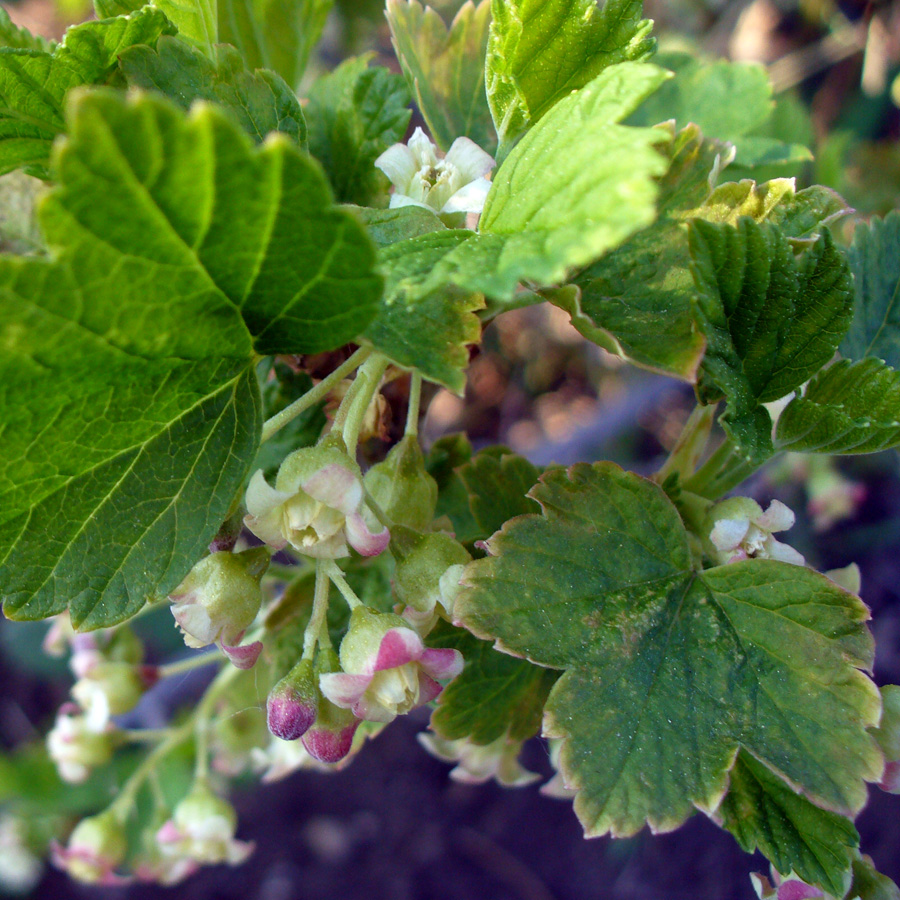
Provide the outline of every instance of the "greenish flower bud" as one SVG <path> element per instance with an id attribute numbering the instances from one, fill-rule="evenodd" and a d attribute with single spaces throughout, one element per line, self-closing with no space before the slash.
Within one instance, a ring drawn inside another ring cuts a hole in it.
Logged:
<path id="1" fill-rule="evenodd" d="M 385 460 L 372 467 L 365 475 L 365 485 L 371 496 L 392 522 L 419 531 L 425 531 L 431 525 L 436 508 L 438 489 L 436 481 L 426 472 L 424 460 L 417 438 L 407 435 L 390 451 Z"/>
<path id="2" fill-rule="evenodd" d="M 393 585 L 397 597 L 407 608 L 403 615 L 417 625 L 420 629 L 433 623 L 438 613 L 452 620 L 454 602 L 459 589 L 459 579 L 465 566 L 472 558 L 462 545 L 449 535 L 441 533 L 423 535 L 397 565 Z"/>
<path id="3" fill-rule="evenodd" d="M 113 870 L 124 860 L 127 850 L 127 843 L 124 830 L 124 824 L 110 809 L 97 815 L 83 819 L 74 829 L 65 848 L 55 844 L 52 849 L 52 861 L 58 866 L 66 870 L 70 876 L 82 882 L 105 885 L 120 884 L 128 880 L 114 874 Z"/>

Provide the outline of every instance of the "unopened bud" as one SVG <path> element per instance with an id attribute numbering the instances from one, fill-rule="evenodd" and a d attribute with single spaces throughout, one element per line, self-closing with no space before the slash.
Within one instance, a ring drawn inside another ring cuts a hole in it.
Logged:
<path id="1" fill-rule="evenodd" d="M 77 880 L 84 882 L 105 885 L 121 884 L 126 880 L 112 871 L 124 860 L 127 850 L 127 843 L 122 822 L 110 809 L 97 815 L 83 819 L 73 831 L 66 847 L 54 846 L 52 852 L 53 862 Z"/>
<path id="2" fill-rule="evenodd" d="M 433 521 L 437 500 L 438 488 L 435 480 L 426 472 L 424 460 L 417 438 L 408 435 L 395 445 L 384 460 L 371 468 L 365 475 L 365 487 L 391 521 L 418 531 L 425 531 Z"/>
<path id="3" fill-rule="evenodd" d="M 335 763 L 345 758 L 351 751 L 354 736 L 361 721 L 350 710 L 338 707 L 320 693 L 317 686 L 318 702 L 315 720 L 302 737 L 303 746 L 312 757 L 320 762 Z M 314 667 L 314 676 L 317 682 L 321 675 L 341 671 L 340 661 L 332 648 L 319 650 Z"/>
<path id="4" fill-rule="evenodd" d="M 312 660 L 303 659 L 272 688 L 267 700 L 267 720 L 270 733 L 285 741 L 297 740 L 305 734 L 315 721 L 320 698 Z"/>

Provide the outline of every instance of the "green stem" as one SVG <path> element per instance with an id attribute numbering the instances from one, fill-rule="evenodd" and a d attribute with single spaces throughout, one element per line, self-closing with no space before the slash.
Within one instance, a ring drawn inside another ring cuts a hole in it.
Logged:
<path id="1" fill-rule="evenodd" d="M 215 652 L 204 652 L 173 663 L 163 665 L 159 667 L 157 671 L 160 679 L 170 677 L 213 664 L 221 663 L 222 658 L 220 654 Z"/>
<path id="2" fill-rule="evenodd" d="M 148 754 L 127 780 L 120 790 L 118 795 L 108 808 L 123 821 L 127 820 L 127 815 L 133 808 L 136 796 L 141 787 L 162 759 L 177 748 L 181 744 L 188 740 L 192 732 L 193 722 L 189 721 L 182 726 L 173 730 L 168 738 L 163 741 Z"/>
<path id="3" fill-rule="evenodd" d="M 325 626 L 329 603 L 330 583 L 326 569 L 327 561 L 323 560 L 316 560 L 316 579 L 312 612 L 304 634 L 303 659 L 312 659 L 317 645 L 321 639 L 321 634 Z"/>
<path id="4" fill-rule="evenodd" d="M 261 441 L 264 442 L 271 438 L 278 430 L 309 408 L 324 399 L 335 386 L 348 375 L 363 364 L 373 351 L 369 348 L 360 348 L 352 356 L 320 382 L 298 399 L 265 422 L 262 431 Z"/>
<path id="5" fill-rule="evenodd" d="M 349 404 L 342 430 L 344 442 L 351 457 L 355 456 L 360 430 L 370 404 L 381 384 L 382 379 L 389 363 L 388 359 L 380 355 L 375 355 L 364 363 L 357 376 L 353 386 L 360 385 L 351 400 L 349 390 L 345 401 Z M 337 418 L 334 426 L 337 428 Z"/>
<path id="6" fill-rule="evenodd" d="M 655 477 L 656 481 L 661 484 L 673 473 L 678 473 L 683 481 L 691 476 L 695 470 L 708 442 L 716 411 L 716 404 L 706 406 L 697 404 L 688 418 L 669 456 Z"/>
<path id="7" fill-rule="evenodd" d="M 744 460 L 739 460 L 732 465 L 723 470 L 720 475 L 710 481 L 705 487 L 702 494 L 710 500 L 716 500 L 736 487 L 748 478 L 761 467 L 757 464 L 749 463 Z"/>
<path id="8" fill-rule="evenodd" d="M 174 728 L 163 728 L 159 729 L 130 729 L 117 731 L 116 734 L 121 740 L 131 743 L 154 743 L 165 740 L 174 733 Z"/>
<path id="9" fill-rule="evenodd" d="M 699 469 L 691 476 L 684 481 L 683 485 L 684 489 L 700 495 L 705 495 L 705 489 L 709 482 L 718 477 L 721 473 L 732 461 L 735 451 L 733 444 L 726 438 L 722 442 Z"/>
<path id="10" fill-rule="evenodd" d="M 210 721 L 214 705 L 224 691 L 238 675 L 245 671 L 229 664 L 221 670 L 207 690 L 197 706 L 193 721 L 196 745 L 195 772 L 195 778 L 202 780 L 206 779 L 208 775 L 209 739 Z"/>
<path id="11" fill-rule="evenodd" d="M 409 401 L 405 434 L 414 437 L 418 436 L 418 429 L 421 399 L 422 377 L 418 372 L 413 372 L 411 378 L 409 396 Z"/>
<path id="12" fill-rule="evenodd" d="M 328 576 L 338 589 L 352 610 L 362 605 L 362 602 L 350 586 L 339 567 L 332 561 L 325 561 L 324 564 Z"/>

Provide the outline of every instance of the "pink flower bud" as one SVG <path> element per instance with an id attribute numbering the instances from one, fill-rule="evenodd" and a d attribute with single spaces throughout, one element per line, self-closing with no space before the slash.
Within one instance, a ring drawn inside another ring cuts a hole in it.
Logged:
<path id="1" fill-rule="evenodd" d="M 319 702 L 319 693 L 311 659 L 301 661 L 272 688 L 267 700 L 267 720 L 270 733 L 285 741 L 294 741 L 304 735 L 316 719 Z"/>
<path id="2" fill-rule="evenodd" d="M 303 735 L 302 742 L 304 747 L 313 759 L 325 763 L 336 763 L 348 756 L 353 746 L 353 740 L 360 721 L 353 713 L 334 704 L 322 694 L 317 687 L 318 701 L 315 721 Z M 334 651 L 329 648 L 320 650 L 317 656 L 314 669 L 314 677 L 320 679 L 332 673 L 340 671 L 340 663 Z"/>

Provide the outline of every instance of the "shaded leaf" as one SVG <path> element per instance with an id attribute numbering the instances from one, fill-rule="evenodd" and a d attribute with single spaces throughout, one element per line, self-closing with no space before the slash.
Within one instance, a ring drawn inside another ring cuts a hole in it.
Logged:
<path id="1" fill-rule="evenodd" d="M 271 132 L 282 132 L 303 146 L 306 141 L 306 127 L 299 101 L 281 77 L 270 71 L 249 72 L 236 49 L 223 45 L 217 45 L 215 63 L 198 50 L 176 38 L 164 37 L 158 42 L 156 50 L 147 46 L 133 47 L 121 55 L 121 67 L 130 86 L 159 91 L 185 110 L 198 100 L 213 102 L 224 108 L 256 142 L 260 142 Z"/>
<path id="2" fill-rule="evenodd" d="M 472 514 L 467 488 L 456 470 L 472 458 L 472 446 L 465 434 L 457 433 L 439 438 L 432 446 L 426 458 L 426 469 L 438 485 L 438 500 L 435 512 L 435 517 L 446 517 L 450 520 L 456 539 L 463 543 L 469 543 L 489 535 L 481 531 Z"/>
<path id="3" fill-rule="evenodd" d="M 793 872 L 804 882 L 818 886 L 836 897 L 843 897 L 859 841 L 859 835 L 851 820 L 816 806 L 796 792 L 768 768 L 742 749 L 731 772 L 729 789 L 715 816 L 736 838 L 743 849 L 749 853 L 759 849 L 779 873 Z"/>
<path id="4" fill-rule="evenodd" d="M 430 647 L 459 649 L 465 660 L 465 669 L 442 692 L 431 718 L 431 728 L 444 740 L 470 739 L 475 744 L 486 745 L 506 735 L 513 741 L 527 740 L 539 731 L 544 707 L 551 688 L 558 678 L 559 673 L 498 652 L 488 642 L 479 640 L 464 630 L 441 622 L 426 640 Z"/>
<path id="5" fill-rule="evenodd" d="M 697 290 L 697 318 L 707 342 L 701 390 L 707 401 L 726 397 L 729 405 L 722 422 L 749 460 L 761 461 L 771 454 L 770 420 L 760 404 L 781 398 L 798 387 L 830 360 L 852 317 L 853 296 L 849 268 L 827 231 L 797 260 L 786 236 L 771 224 L 759 225 L 745 216 L 734 227 L 693 220 L 688 228 L 693 274 Z"/>
<path id="6" fill-rule="evenodd" d="M 14 618 L 40 618 L 69 609 L 76 625 L 91 629 L 124 620 L 151 598 L 169 593 L 184 577 L 218 529 L 247 474 L 260 437 L 260 398 L 252 365 L 261 347 L 284 353 L 341 345 L 366 322 L 380 293 L 380 280 L 371 273 L 375 256 L 360 224 L 332 206 L 325 182 L 314 163 L 284 137 L 258 148 L 226 117 L 210 106 L 196 107 L 188 117 L 162 99 L 146 95 L 127 100 L 114 93 L 81 94 L 70 110 L 70 137 L 55 154 L 56 187 L 42 202 L 40 221 L 57 259 L 0 259 L 0 340 L 5 348 L 0 379 L 0 434 L 6 450 L 0 472 L 0 577 L 6 614 Z"/>
<path id="7" fill-rule="evenodd" d="M 865 625 L 869 613 L 858 599 L 809 569 L 768 560 L 749 560 L 701 572 L 693 572 L 687 534 L 676 510 L 658 485 L 606 463 L 548 470 L 532 493 L 544 514 L 516 519 L 488 542 L 490 557 L 468 565 L 456 611 L 465 626 L 500 649 L 542 665 L 567 670 L 554 687 L 545 710 L 544 736 L 562 738 L 561 764 L 568 785 L 578 790 L 575 809 L 588 834 L 635 834 L 645 823 L 657 831 L 675 829 L 698 807 L 710 812 L 719 807 L 739 745 L 815 803 L 845 814 L 856 813 L 867 799 L 864 781 L 880 777 L 881 755 L 867 731 L 881 713 L 877 688 L 857 668 L 872 667 L 873 644 Z"/>
<path id="8" fill-rule="evenodd" d="M 153 44 L 161 34 L 172 33 L 173 28 L 162 13 L 146 8 L 124 17 L 86 23 L 69 29 L 62 43 L 49 50 L 29 49 L 0 49 L 0 93 L 5 98 L 0 112 L 0 174 L 23 166 L 31 174 L 46 178 L 51 145 L 57 135 L 65 131 L 64 105 L 68 91 L 78 86 L 105 82 L 118 65 L 118 56 L 127 48 L 136 44 Z"/>
<path id="9" fill-rule="evenodd" d="M 776 445 L 781 449 L 805 452 L 848 454 L 870 453 L 900 445 L 900 375 L 876 358 L 856 361 L 841 360 L 816 376 L 809 384 L 803 394 L 794 398 L 779 417 L 776 433 Z"/>
<path id="10" fill-rule="evenodd" d="M 505 522 L 519 515 L 539 512 L 539 506 L 527 495 L 538 479 L 540 472 L 531 462 L 503 447 L 496 446 L 483 449 L 457 471 L 469 493 L 469 502 L 476 522 L 484 535 L 488 536 L 499 530 Z"/>
<path id="11" fill-rule="evenodd" d="M 485 90 L 485 59 L 490 19 L 490 0 L 480 0 L 477 6 L 469 0 L 459 10 L 449 27 L 432 7 L 424 7 L 416 0 L 388 0 L 386 14 L 391 30 L 393 45 L 414 99 L 426 122 L 436 144 L 446 152 L 457 137 L 466 136 L 491 154 L 495 150 L 496 140 Z"/>
<path id="12" fill-rule="evenodd" d="M 32 50 L 52 52 L 56 42 L 47 39 L 39 35 L 33 34 L 26 28 L 17 26 L 13 23 L 5 9 L 0 9 L 0 47 L 6 48 Z"/>
<path id="13" fill-rule="evenodd" d="M 482 295 L 467 292 L 453 286 L 434 289 L 423 288 L 435 264 L 468 236 L 467 232 L 446 229 L 412 240 L 399 242 L 382 248 L 379 255 L 388 277 L 385 292 L 379 311 L 364 333 L 363 338 L 398 365 L 419 371 L 426 379 L 436 382 L 461 395 L 465 386 L 465 371 L 469 361 L 468 345 L 477 342 L 481 335 L 481 324 L 474 312 L 484 307 Z"/>
<path id="14" fill-rule="evenodd" d="M 217 0 L 153 0 L 153 5 L 164 13 L 175 26 L 180 37 L 196 47 L 211 59 L 215 56 L 214 48 L 218 40 Z M 123 0 L 115 0 L 122 4 Z M 124 0 L 126 4 L 131 0 Z"/>
<path id="15" fill-rule="evenodd" d="M 857 360 L 866 357 L 881 359 L 894 368 L 900 367 L 900 211 L 894 211 L 884 219 L 873 218 L 870 222 L 857 225 L 848 254 L 857 298 L 853 321 L 840 349 L 844 356 Z"/>
<path id="16" fill-rule="evenodd" d="M 401 140 L 406 130 L 411 113 L 407 108 L 409 95 L 403 78 L 381 67 L 368 67 L 369 55 L 346 60 L 331 73 L 317 80 L 311 89 L 306 110 L 309 133 L 310 153 L 323 164 L 339 202 L 368 206 L 387 193 L 387 179 L 374 165 L 375 161 L 387 147 Z"/>
<path id="17" fill-rule="evenodd" d="M 319 41 L 334 0 L 217 0 L 219 40 L 236 46 L 249 69 L 265 68 L 278 73 L 292 90 L 296 90 L 306 69 L 312 50 Z"/>
<path id="18" fill-rule="evenodd" d="M 614 64 L 645 59 L 652 53 L 655 42 L 650 38 L 651 22 L 642 18 L 642 3 L 638 0 L 607 0 L 601 7 L 593 0 L 491 0 L 492 21 L 490 28 L 486 64 L 486 86 L 489 104 L 501 145 L 499 155 L 503 159 L 523 132 L 540 120 L 558 101 L 593 81 L 606 68 Z"/>
<path id="19" fill-rule="evenodd" d="M 432 210 L 416 206 L 408 206 L 392 209 L 374 209 L 366 207 L 351 207 L 366 226 L 370 236 L 378 247 L 383 247 L 426 234 L 447 230 L 446 227 Z"/>
<path id="20" fill-rule="evenodd" d="M 892 880 L 878 872 L 869 856 L 862 855 L 853 863 L 853 881 L 847 896 L 861 900 L 900 900 L 900 890 Z"/>

